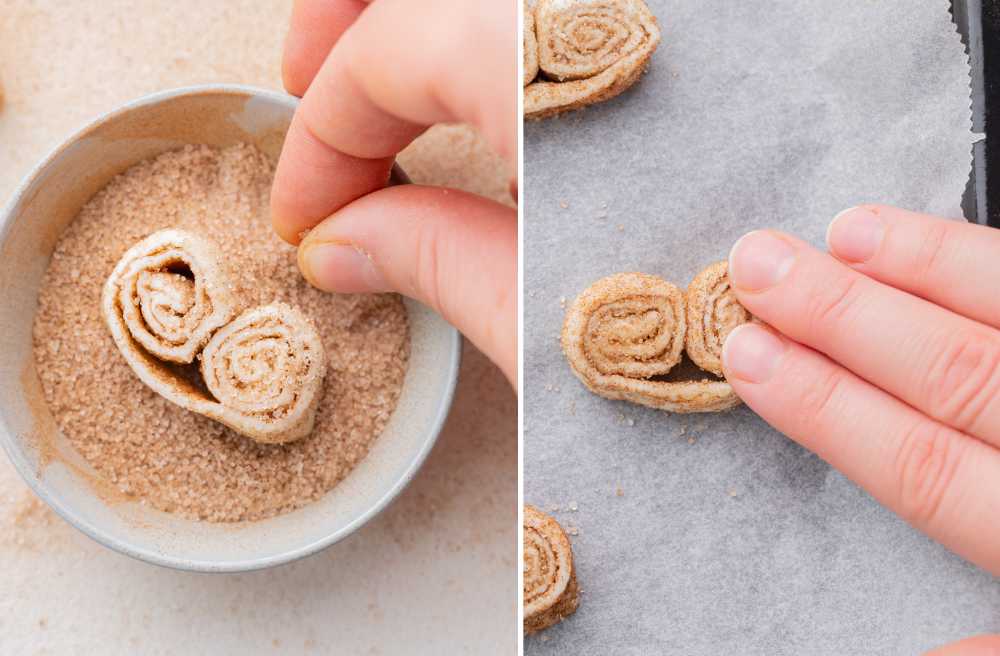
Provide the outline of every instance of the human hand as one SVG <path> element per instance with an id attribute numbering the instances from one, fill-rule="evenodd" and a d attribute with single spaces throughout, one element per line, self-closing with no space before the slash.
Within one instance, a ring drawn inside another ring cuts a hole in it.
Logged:
<path id="1" fill-rule="evenodd" d="M 396 291 L 425 302 L 456 326 L 516 384 L 517 212 L 499 203 L 461 191 L 412 185 L 384 188 L 396 154 L 433 123 L 462 122 L 474 125 L 511 167 L 511 187 L 515 190 L 517 119 L 516 3 L 508 1 L 420 0 L 296 0 L 283 56 L 283 75 L 287 91 L 303 97 L 289 129 L 275 175 L 271 198 L 272 224 L 283 240 L 299 245 L 298 262 L 305 279 L 320 289 L 345 293 Z"/>
<path id="2" fill-rule="evenodd" d="M 725 374 L 740 397 L 765 420 L 829 462 L 914 526 L 996 576 L 1000 570 L 1000 402 L 1000 231 L 872 204 L 847 211 L 835 218 L 828 231 L 829 255 L 789 236 L 773 231 L 754 231 L 737 242 L 730 255 L 730 279 L 741 304 L 773 329 L 747 323 L 730 333 L 723 350 Z"/>

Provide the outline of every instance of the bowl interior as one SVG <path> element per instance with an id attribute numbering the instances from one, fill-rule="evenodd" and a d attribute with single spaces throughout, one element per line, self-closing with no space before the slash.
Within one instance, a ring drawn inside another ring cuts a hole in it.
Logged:
<path id="1" fill-rule="evenodd" d="M 461 343 L 457 331 L 424 305 L 406 299 L 410 322 L 411 356 L 398 407 L 366 458 L 343 481 L 321 499 L 297 511 L 267 520 L 236 524 L 216 524 L 187 520 L 117 497 L 61 435 L 45 403 L 32 356 L 31 333 L 41 280 L 58 237 L 86 201 L 113 177 L 139 161 L 192 142 L 223 147 L 246 141 L 277 157 L 295 106 L 295 99 L 282 94 L 234 86 L 196 88 L 167 92 L 139 100 L 97 121 L 60 148 L 32 173 L 8 206 L 0 224 L 0 437 L 16 468 L 39 495 L 62 516 L 95 539 L 122 552 L 162 565 L 208 571 L 239 571 L 278 564 L 312 552 L 346 536 L 385 506 L 411 478 L 429 451 L 446 416 L 456 380 Z"/>

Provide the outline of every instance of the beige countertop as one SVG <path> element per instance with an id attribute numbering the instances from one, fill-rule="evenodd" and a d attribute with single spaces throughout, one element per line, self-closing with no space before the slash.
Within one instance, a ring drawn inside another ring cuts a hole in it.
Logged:
<path id="1" fill-rule="evenodd" d="M 467 345 L 455 405 L 439 442 L 417 478 L 391 507 L 349 539 L 313 557 L 277 569 L 241 575 L 200 575 L 160 569 L 112 552 L 74 530 L 37 501 L 4 458 L 0 457 L 0 654 L 91 654 L 296 653 L 393 654 L 400 653 L 511 654 L 515 646 L 517 477 L 516 400 L 501 373 L 473 348 Z M 282 0 L 252 2 L 79 2 L 0 0 L 0 83 L 6 96 L 0 109 L 0 205 L 4 205 L 22 177 L 52 148 L 85 122 L 123 102 L 162 89 L 199 83 L 236 82 L 280 89 L 280 49 L 290 4 Z M 451 185 L 506 200 L 505 167 L 464 127 L 433 129 L 400 158 L 415 181 Z"/>

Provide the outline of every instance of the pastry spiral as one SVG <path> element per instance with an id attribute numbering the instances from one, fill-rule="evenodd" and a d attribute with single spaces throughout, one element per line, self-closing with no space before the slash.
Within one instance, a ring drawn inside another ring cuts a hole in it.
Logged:
<path id="1" fill-rule="evenodd" d="M 162 230 L 139 242 L 124 254 L 105 285 L 103 301 L 106 312 L 120 313 L 129 335 L 149 353 L 162 360 L 179 363 L 191 363 L 216 329 L 228 322 L 236 314 L 237 306 L 228 274 L 219 264 L 222 258 L 214 245 L 196 235 L 176 230 Z M 117 323 L 111 326 L 112 334 L 116 332 Z"/>
<path id="2" fill-rule="evenodd" d="M 676 286 L 655 276 L 639 273 L 621 273 L 599 280 L 581 294 L 567 312 L 562 334 L 563 349 L 573 371 L 588 389 L 605 398 L 628 401 L 646 406 L 678 413 L 720 411 L 737 405 L 739 401 L 728 382 L 712 380 L 662 380 L 681 359 L 688 328 L 685 296 Z"/>
<path id="3" fill-rule="evenodd" d="M 214 334 L 201 354 L 201 371 L 206 387 L 219 403 L 207 410 L 205 414 L 260 442 L 286 442 L 309 434 L 313 428 L 315 413 L 326 365 L 322 343 L 313 325 L 296 308 L 280 303 L 247 310 Z"/>
<path id="4" fill-rule="evenodd" d="M 710 266 L 698 274 L 688 287 L 686 295 L 687 301 L 688 330 L 686 340 L 686 351 L 691 360 L 701 368 L 718 376 L 723 376 L 722 349 L 726 338 L 733 329 L 751 319 L 749 312 L 740 304 L 731 288 L 728 276 L 728 262 L 722 261 Z"/>
<path id="5" fill-rule="evenodd" d="M 579 599 L 571 546 L 566 534 L 554 519 L 529 505 L 525 505 L 523 528 L 523 608 L 524 612 L 523 629 L 526 635 L 542 630 L 562 620 L 577 609 Z"/>
<path id="6" fill-rule="evenodd" d="M 234 287 L 216 246 L 196 235 L 176 230 L 156 232 L 126 251 L 107 280 L 102 293 L 102 313 L 118 349 L 141 381 L 175 405 L 217 421 L 258 442 L 279 443 L 301 438 L 311 432 L 326 366 L 323 346 L 313 325 L 296 309 L 279 303 L 248 310 L 234 319 L 239 307 L 233 291 Z M 197 370 L 192 364 L 200 354 L 202 364 Z"/>
<path id="7" fill-rule="evenodd" d="M 642 0 L 538 0 L 531 18 L 535 30 L 529 30 L 527 16 L 525 28 L 525 75 L 529 74 L 529 52 L 537 49 L 537 81 L 527 84 L 524 91 L 524 111 L 527 118 L 541 118 L 609 99 L 621 93 L 638 80 L 659 43 L 661 35 L 656 19 Z"/>
<path id="8" fill-rule="evenodd" d="M 539 69 L 538 58 L 538 46 L 536 36 L 534 14 L 530 6 L 525 1 L 523 5 L 523 44 L 524 48 L 523 53 L 523 85 L 528 85 L 538 74 Z"/>

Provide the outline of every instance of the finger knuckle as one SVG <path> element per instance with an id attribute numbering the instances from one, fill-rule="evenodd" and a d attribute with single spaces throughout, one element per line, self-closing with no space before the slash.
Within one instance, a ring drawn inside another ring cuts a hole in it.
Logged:
<path id="1" fill-rule="evenodd" d="M 807 323 L 813 334 L 822 334 L 828 332 L 831 328 L 836 330 L 849 321 L 850 312 L 858 303 L 858 278 L 852 275 L 841 277 L 828 281 L 822 289 L 818 289 L 810 297 L 806 311 Z"/>
<path id="2" fill-rule="evenodd" d="M 835 407 L 840 389 L 845 382 L 845 373 L 835 366 L 832 370 L 814 384 L 806 386 L 803 390 L 797 407 L 801 412 L 800 416 L 810 418 L 816 422 L 822 422 L 832 413 L 836 412 Z"/>
<path id="3" fill-rule="evenodd" d="M 940 264 L 948 238 L 950 227 L 946 221 L 936 221 L 928 226 L 922 237 L 920 245 L 914 256 L 913 265 L 913 274 L 917 280 L 923 283 L 933 279 L 935 272 L 940 269 Z"/>
<path id="4" fill-rule="evenodd" d="M 1000 344 L 996 338 L 977 331 L 968 331 L 949 336 L 933 361 L 926 378 L 925 402 L 930 415 L 960 430 L 966 431 L 978 425 L 1000 391 Z"/>
<path id="5" fill-rule="evenodd" d="M 961 457 L 962 447 L 953 430 L 935 423 L 923 421 L 903 434 L 896 451 L 893 466 L 895 479 L 898 483 L 897 496 L 897 510 L 905 520 L 918 527 L 928 527 L 937 521 L 943 501 L 952 485 Z"/>

